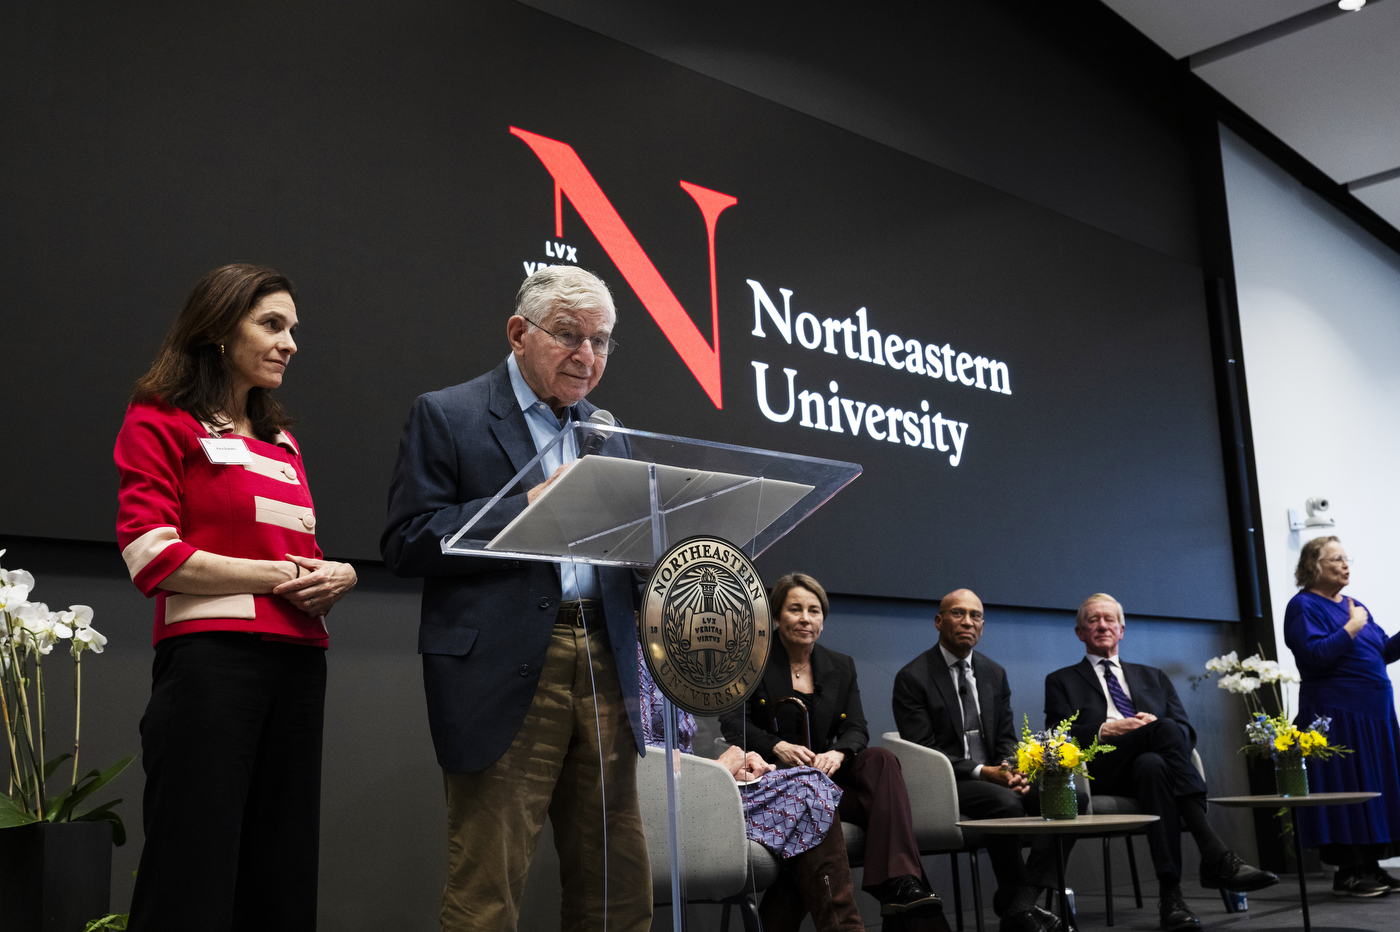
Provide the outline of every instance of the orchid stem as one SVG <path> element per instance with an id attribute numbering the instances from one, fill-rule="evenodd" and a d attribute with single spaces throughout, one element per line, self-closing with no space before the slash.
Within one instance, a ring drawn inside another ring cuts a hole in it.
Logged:
<path id="1" fill-rule="evenodd" d="M 3 715 L 11 764 L 7 789 L 7 795 L 12 795 L 18 779 L 19 765 L 13 724 L 9 712 L 8 697 L 9 675 L 0 677 L 0 711 Z M 0 667 L 9 665 L 0 663 Z"/>
<path id="2" fill-rule="evenodd" d="M 75 727 L 72 778 L 72 786 L 76 788 L 78 773 L 80 742 L 81 712 L 81 682 L 82 678 L 81 669 L 81 650 L 74 654 L 75 668 Z"/>
<path id="3" fill-rule="evenodd" d="M 41 819 L 46 811 L 46 763 L 44 714 L 45 708 L 45 698 L 40 657 L 36 652 L 35 657 L 36 687 L 36 703 L 38 710 L 38 728 L 39 732 L 38 749 L 38 759 L 36 763 L 36 781 L 38 801 L 38 813 Z"/>
<path id="4" fill-rule="evenodd" d="M 12 668 L 18 695 L 18 711 L 23 722 L 28 754 L 32 766 L 34 757 L 34 747 L 33 734 L 23 667 L 21 666 L 18 652 L 13 637 L 10 643 L 12 658 Z M 27 799 L 22 801 L 27 809 Z"/>

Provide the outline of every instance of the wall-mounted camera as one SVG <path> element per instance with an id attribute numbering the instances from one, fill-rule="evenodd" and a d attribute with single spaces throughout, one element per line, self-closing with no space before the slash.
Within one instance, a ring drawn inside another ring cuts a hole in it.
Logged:
<path id="1" fill-rule="evenodd" d="M 1322 516 L 1329 508 L 1329 500 L 1324 497 L 1309 497 L 1305 503 L 1306 518 L 1296 509 L 1289 509 L 1289 521 L 1290 529 L 1294 531 L 1316 528 L 1336 527 L 1335 519 Z"/>

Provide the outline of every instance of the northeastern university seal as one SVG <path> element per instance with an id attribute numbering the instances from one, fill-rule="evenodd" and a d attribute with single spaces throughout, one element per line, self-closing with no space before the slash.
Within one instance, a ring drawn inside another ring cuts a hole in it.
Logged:
<path id="1" fill-rule="evenodd" d="M 675 545 L 656 563 L 648 581 L 640 619 L 640 638 L 646 663 L 661 692 L 677 706 L 694 714 L 713 716 L 740 705 L 761 679 L 773 637 L 767 594 L 755 568 L 741 549 L 722 538 L 696 535 Z"/>

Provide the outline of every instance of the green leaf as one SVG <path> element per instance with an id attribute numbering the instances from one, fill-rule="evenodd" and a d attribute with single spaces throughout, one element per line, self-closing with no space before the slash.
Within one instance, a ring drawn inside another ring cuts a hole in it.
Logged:
<path id="1" fill-rule="evenodd" d="M 78 781 L 77 785 L 71 788 L 50 803 L 45 817 L 50 821 L 59 822 L 68 820 L 70 814 L 77 804 L 120 774 L 135 759 L 136 755 L 129 755 L 104 771 L 91 771 Z"/>
<path id="2" fill-rule="evenodd" d="M 73 759 L 71 754 L 65 753 L 47 762 L 44 768 L 44 778 L 46 782 L 61 764 L 66 761 Z"/>
<path id="3" fill-rule="evenodd" d="M 113 845 L 119 847 L 126 843 L 126 834 L 123 822 L 119 814 L 111 811 L 111 807 L 121 803 L 121 798 L 108 802 L 92 810 L 72 814 L 69 821 L 109 821 L 112 825 Z"/>
<path id="4" fill-rule="evenodd" d="M 22 809 L 18 802 L 8 795 L 0 795 L 0 829 L 28 824 L 38 821 L 36 815 Z"/>
<path id="5" fill-rule="evenodd" d="M 111 914 L 88 922 L 84 928 L 84 932 L 103 932 L 103 930 L 110 930 L 110 932 L 124 932 L 128 928 L 129 914 Z"/>

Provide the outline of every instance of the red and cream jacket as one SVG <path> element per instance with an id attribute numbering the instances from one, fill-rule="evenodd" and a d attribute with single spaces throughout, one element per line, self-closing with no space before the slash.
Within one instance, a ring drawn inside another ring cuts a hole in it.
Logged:
<path id="1" fill-rule="evenodd" d="M 247 465 L 215 465 L 206 454 L 199 438 L 217 436 L 188 413 L 153 401 L 130 404 L 113 453 L 120 477 L 117 537 L 132 580 L 144 595 L 157 597 L 153 643 L 181 634 L 210 631 L 258 632 L 266 638 L 326 647 L 329 637 L 322 619 L 306 615 L 280 596 L 270 594 L 190 595 L 164 590 L 161 582 L 198 550 L 239 558 L 284 561 L 287 554 L 322 559 L 314 534 L 316 518 L 299 449 L 289 434 L 280 432 L 273 443 L 244 438 L 253 460 Z"/>

